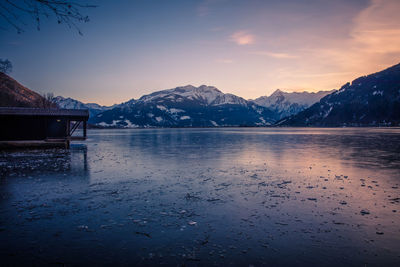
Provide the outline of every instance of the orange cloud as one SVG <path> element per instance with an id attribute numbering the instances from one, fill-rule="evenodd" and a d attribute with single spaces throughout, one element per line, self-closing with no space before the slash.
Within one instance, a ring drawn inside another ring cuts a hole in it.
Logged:
<path id="1" fill-rule="evenodd" d="M 285 81 L 285 87 L 296 86 L 310 86 L 320 89 L 330 89 L 337 88 L 343 84 L 360 76 L 370 74 L 396 64 L 400 62 L 400 1 L 396 0 L 372 0 L 368 6 L 362 10 L 353 18 L 352 22 L 348 27 L 347 35 L 341 36 L 337 36 L 331 39 L 315 39 L 309 47 L 305 48 L 300 48 L 293 53 L 299 56 L 299 60 L 294 60 L 294 66 L 288 66 L 285 73 L 275 76 Z"/>
<path id="2" fill-rule="evenodd" d="M 363 71 L 367 68 L 368 70 L 386 67 L 400 62 L 400 1 L 396 0 L 372 0 L 370 5 L 359 13 L 354 19 L 354 23 L 350 33 L 350 38 L 346 41 L 344 46 L 334 54 L 339 57 L 337 52 L 341 52 L 342 56 L 340 58 L 343 64 L 351 68 L 355 68 Z"/>
<path id="3" fill-rule="evenodd" d="M 279 59 L 287 59 L 296 58 L 299 56 L 286 53 L 280 53 L 265 51 L 254 51 L 249 53 L 251 54 L 265 56 L 266 56 Z"/>
<path id="4" fill-rule="evenodd" d="M 252 34 L 248 33 L 245 31 L 238 31 L 231 35 L 231 40 L 237 44 L 240 45 L 247 45 L 252 44 L 255 42 L 255 38 Z"/>
<path id="5" fill-rule="evenodd" d="M 355 26 L 351 34 L 354 42 L 365 52 L 370 53 L 396 53 L 400 52 L 400 1 L 396 0 L 373 0 L 370 6 L 362 11 L 355 19 Z"/>

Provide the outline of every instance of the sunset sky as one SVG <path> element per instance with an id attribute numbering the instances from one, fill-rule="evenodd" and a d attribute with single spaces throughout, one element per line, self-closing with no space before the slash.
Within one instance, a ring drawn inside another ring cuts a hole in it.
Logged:
<path id="1" fill-rule="evenodd" d="M 336 89 L 345 83 L 363 75 L 375 72 L 400 62 L 400 0 L 253 0 L 143 1 L 89 1 L 85 2 L 97 4 L 97 8 L 82 11 L 90 17 L 90 22 L 80 25 L 83 36 L 63 25 L 59 25 L 52 19 L 43 21 L 40 32 L 36 30 L 34 24 L 26 26 L 25 32 L 19 34 L 0 19 L 0 58 L 7 58 L 13 63 L 14 69 L 10 75 L 28 87 L 39 92 L 52 92 L 56 95 L 75 98 L 84 102 L 95 102 L 106 105 L 123 102 L 154 91 L 190 84 L 197 86 L 204 84 L 215 86 L 225 93 L 232 93 L 248 99 L 270 94 L 278 88 L 288 91 L 312 91 Z"/>

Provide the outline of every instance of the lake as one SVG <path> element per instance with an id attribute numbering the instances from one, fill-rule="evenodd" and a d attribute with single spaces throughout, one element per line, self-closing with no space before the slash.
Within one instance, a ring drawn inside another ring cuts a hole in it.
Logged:
<path id="1" fill-rule="evenodd" d="M 158 264 L 200 266 L 214 265 L 267 266 L 400 266 L 400 128 L 206 128 L 202 129 L 158 129 L 88 130 L 88 141 L 73 144 L 70 149 L 0 151 L 0 257 L 3 265 L 153 265 Z"/>

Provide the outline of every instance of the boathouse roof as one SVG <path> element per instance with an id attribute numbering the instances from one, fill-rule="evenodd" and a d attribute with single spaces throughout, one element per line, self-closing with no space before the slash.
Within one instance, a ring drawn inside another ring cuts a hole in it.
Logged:
<path id="1" fill-rule="evenodd" d="M 54 109 L 32 108 L 10 107 L 0 107 L 0 116 L 5 116 L 3 115 L 10 116 L 52 116 L 76 118 L 86 119 L 87 120 L 89 116 L 89 111 L 86 109 Z"/>

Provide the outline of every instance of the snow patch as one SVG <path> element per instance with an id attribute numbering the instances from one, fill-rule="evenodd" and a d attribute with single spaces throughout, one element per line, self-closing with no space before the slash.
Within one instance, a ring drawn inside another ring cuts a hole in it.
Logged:
<path id="1" fill-rule="evenodd" d="M 157 105 L 156 107 L 161 110 L 164 111 L 168 110 L 167 109 L 167 108 L 161 105 Z"/>
<path id="2" fill-rule="evenodd" d="M 383 96 L 383 91 L 375 91 L 372 93 L 374 96 L 377 95 Z"/>
<path id="3" fill-rule="evenodd" d="M 113 120 L 111 124 L 105 123 L 107 122 L 101 122 L 96 124 L 104 127 L 111 127 L 118 126 L 116 125 L 122 121 L 120 120 Z"/>
<path id="4" fill-rule="evenodd" d="M 333 108 L 333 106 L 330 106 L 329 111 L 328 109 L 323 117 L 324 118 L 325 118 L 329 115 Z"/>
<path id="5" fill-rule="evenodd" d="M 211 120 L 210 119 L 211 124 L 216 127 L 219 126 L 215 121 Z"/>
<path id="6" fill-rule="evenodd" d="M 136 124 L 131 124 L 133 123 L 129 120 L 127 118 L 124 122 L 126 123 L 126 126 L 124 127 L 129 128 L 139 128 L 140 126 Z"/>
<path id="7" fill-rule="evenodd" d="M 172 114 L 172 113 L 176 113 L 174 114 L 179 113 L 185 112 L 185 111 L 181 109 L 171 108 L 167 111 Z"/>
<path id="8" fill-rule="evenodd" d="M 223 105 L 227 104 L 238 105 L 247 106 L 247 104 L 246 100 L 240 97 L 238 97 L 232 94 L 226 94 L 218 96 L 217 96 L 215 100 L 211 103 L 214 106 Z"/>

